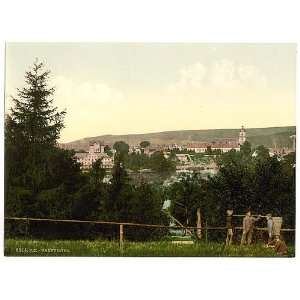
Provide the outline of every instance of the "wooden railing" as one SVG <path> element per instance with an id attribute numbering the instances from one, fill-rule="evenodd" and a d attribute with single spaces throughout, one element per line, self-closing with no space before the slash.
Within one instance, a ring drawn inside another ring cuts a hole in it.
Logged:
<path id="1" fill-rule="evenodd" d="M 123 249 L 124 239 L 125 226 L 131 226 L 151 228 L 158 228 L 177 229 L 188 230 L 186 231 L 195 230 L 201 230 L 205 232 L 205 239 L 207 242 L 207 234 L 208 230 L 224 230 L 228 227 L 220 226 L 205 226 L 200 227 L 192 226 L 186 226 L 182 225 L 178 226 L 163 225 L 157 224 L 146 224 L 142 223 L 124 222 L 104 221 L 88 220 L 66 219 L 37 218 L 17 217 L 5 217 L 5 220 L 9 220 L 24 221 L 28 223 L 31 221 L 38 222 L 53 222 L 58 223 L 56 222 L 67 223 L 80 223 L 101 224 L 118 225 L 119 227 L 120 248 Z M 284 232 L 295 232 L 295 229 L 286 228 L 282 228 L 281 231 Z M 256 227 L 255 230 L 264 231 L 269 230 L 265 227 L 259 227 L 261 228 Z M 235 230 L 242 230 L 244 227 L 234 227 Z"/>

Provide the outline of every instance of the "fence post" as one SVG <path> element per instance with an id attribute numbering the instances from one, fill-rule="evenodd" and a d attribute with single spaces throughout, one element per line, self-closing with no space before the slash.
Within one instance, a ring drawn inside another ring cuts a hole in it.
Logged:
<path id="1" fill-rule="evenodd" d="M 208 239 L 208 233 L 207 224 L 207 220 L 205 223 L 205 239 L 206 243 Z"/>
<path id="2" fill-rule="evenodd" d="M 124 225 L 122 224 L 120 224 L 120 250 L 121 254 L 123 254 L 124 248 Z"/>
<path id="3" fill-rule="evenodd" d="M 201 212 L 200 208 L 197 208 L 197 228 L 196 232 L 199 239 L 203 238 L 202 237 L 201 226 Z"/>
<path id="4" fill-rule="evenodd" d="M 28 239 L 29 231 L 29 218 L 27 218 L 26 223 L 26 239 Z"/>

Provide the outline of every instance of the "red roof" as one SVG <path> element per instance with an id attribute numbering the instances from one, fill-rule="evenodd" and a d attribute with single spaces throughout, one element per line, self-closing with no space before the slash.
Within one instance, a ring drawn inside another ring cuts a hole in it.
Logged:
<path id="1" fill-rule="evenodd" d="M 195 143 L 187 144 L 187 148 L 205 148 L 209 147 L 214 148 L 238 148 L 239 146 L 238 142 L 234 139 L 226 139 L 215 141 L 209 143 L 207 142 Z"/>
<path id="2" fill-rule="evenodd" d="M 206 143 L 202 142 L 204 143 L 195 143 L 187 144 L 187 148 L 207 148 L 208 146 L 212 146 L 211 145 L 210 143 Z"/>

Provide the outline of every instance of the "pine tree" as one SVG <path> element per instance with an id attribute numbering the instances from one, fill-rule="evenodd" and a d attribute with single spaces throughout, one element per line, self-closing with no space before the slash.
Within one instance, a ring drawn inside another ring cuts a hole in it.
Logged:
<path id="1" fill-rule="evenodd" d="M 66 111 L 58 112 L 57 107 L 53 107 L 53 101 L 52 97 L 55 91 L 54 87 L 49 88 L 48 84 L 50 72 L 49 70 L 44 71 L 44 64 L 37 61 L 33 64 L 33 68 L 25 73 L 25 81 L 27 86 L 22 89 L 18 89 L 18 98 L 12 97 L 12 99 L 14 106 L 11 110 L 11 118 L 18 126 L 20 131 L 22 132 L 28 143 L 36 145 L 39 144 L 50 145 L 54 145 L 59 137 L 60 131 L 64 126 L 63 121 Z"/>
<path id="2" fill-rule="evenodd" d="M 17 90 L 17 96 L 12 98 L 13 105 L 5 120 L 5 211 L 7 216 L 55 216 L 60 217 L 69 215 L 72 199 L 72 194 L 81 181 L 79 165 L 75 161 L 72 153 L 58 148 L 57 143 L 61 129 L 64 127 L 63 122 L 65 111 L 60 112 L 53 104 L 54 87 L 49 87 L 50 71 L 45 71 L 43 63 L 36 61 L 30 70 L 25 73 L 25 87 Z"/>
<path id="3" fill-rule="evenodd" d="M 19 138 L 15 143 L 23 159 L 24 167 L 25 171 L 23 175 L 23 183 L 31 189 L 34 194 L 40 190 L 43 180 L 47 171 L 47 165 L 46 161 L 50 151 L 55 147 L 61 130 L 64 126 L 63 122 L 66 111 L 59 112 L 57 107 L 53 106 L 53 101 L 54 87 L 49 87 L 49 79 L 50 71 L 44 69 L 44 64 L 37 61 L 35 61 L 31 70 L 25 72 L 25 87 L 17 90 L 17 97 L 12 97 L 13 106 L 11 109 L 10 117 Z"/>

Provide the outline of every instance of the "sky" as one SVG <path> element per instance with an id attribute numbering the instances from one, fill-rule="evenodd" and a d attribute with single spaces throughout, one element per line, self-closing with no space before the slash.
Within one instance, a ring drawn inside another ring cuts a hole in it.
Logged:
<path id="1" fill-rule="evenodd" d="M 55 87 L 54 104 L 60 110 L 66 109 L 65 126 L 61 133 L 60 142 L 70 142 L 81 138 L 109 134 L 124 134 L 157 132 L 173 130 L 229 128 L 239 128 L 243 125 L 250 128 L 296 125 L 296 44 L 226 44 L 114 43 L 6 43 L 5 108 L 7 113 L 11 105 L 10 96 L 16 96 L 16 89 L 25 87 L 24 78 L 25 71 L 29 70 L 36 58 L 45 63 L 47 69 L 51 70 L 50 85 Z"/>

